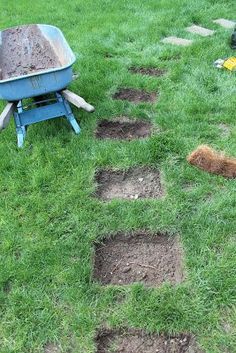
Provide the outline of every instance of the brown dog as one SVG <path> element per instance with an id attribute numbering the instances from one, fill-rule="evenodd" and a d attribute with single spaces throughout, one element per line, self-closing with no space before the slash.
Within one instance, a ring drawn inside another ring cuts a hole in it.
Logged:
<path id="1" fill-rule="evenodd" d="M 187 157 L 187 161 L 191 164 L 196 166 L 205 171 L 219 175 L 229 178 L 236 178 L 236 158 L 232 158 L 226 157 L 223 153 L 219 153 L 215 151 L 209 147 L 205 145 L 201 145 Z"/>

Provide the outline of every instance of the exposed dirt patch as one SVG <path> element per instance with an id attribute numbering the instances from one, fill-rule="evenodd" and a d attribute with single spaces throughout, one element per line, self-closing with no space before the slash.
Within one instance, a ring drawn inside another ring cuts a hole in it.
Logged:
<path id="1" fill-rule="evenodd" d="M 126 100 L 130 102 L 138 104 L 138 103 L 143 102 L 155 102 L 155 101 L 157 97 L 157 93 L 153 92 L 147 92 L 143 90 L 132 89 L 128 88 L 121 88 L 120 90 L 113 95 L 113 99 L 122 100 Z"/>
<path id="2" fill-rule="evenodd" d="M 2 32 L 2 44 L 0 48 L 0 59 L 1 75 L 0 79 L 6 79 L 41 71 L 46 69 L 59 67 L 61 66 L 60 61 L 49 42 L 42 34 L 42 33 L 37 25 L 27 25 L 25 26 L 21 26 L 6 30 Z"/>
<path id="3" fill-rule="evenodd" d="M 49 343 L 45 345 L 44 349 L 44 353 L 59 353 L 61 352 L 60 348 L 56 345 L 52 343 Z"/>
<path id="4" fill-rule="evenodd" d="M 130 66 L 129 71 L 136 74 L 139 74 L 153 76 L 163 76 L 166 72 L 166 70 L 162 69 L 154 68 L 136 67 L 131 67 Z"/>
<path id="5" fill-rule="evenodd" d="M 96 353 L 202 353 L 199 349 L 193 336 L 189 334 L 182 333 L 177 335 L 167 335 L 149 334 L 145 332 L 140 330 L 125 329 L 123 330 L 105 330 L 101 332 L 97 335 L 96 341 L 97 345 L 97 349 Z"/>
<path id="6" fill-rule="evenodd" d="M 128 284 L 136 282 L 141 282 L 147 285 L 154 286 L 160 286 L 163 282 L 167 281 L 171 283 L 178 283 L 183 280 L 182 259 L 182 251 L 177 237 L 160 234 L 152 235 L 141 231 L 133 234 L 124 234 L 118 233 L 115 237 L 104 240 L 103 244 L 99 244 L 96 248 L 94 262 L 94 277 L 103 284 Z"/>
<path id="7" fill-rule="evenodd" d="M 99 138 L 104 139 L 108 138 L 113 139 L 122 139 L 129 140 L 149 137 L 151 133 L 152 125 L 150 122 L 139 120 L 131 120 L 125 117 L 121 117 L 113 120 L 103 120 L 99 122 L 96 133 L 96 137 Z"/>
<path id="8" fill-rule="evenodd" d="M 98 197 L 104 200 L 110 200 L 114 198 L 127 199 L 150 198 L 159 198 L 163 196 L 164 192 L 162 187 L 160 171 L 155 169 L 143 167 L 126 170 L 101 170 L 97 172 L 96 177 L 96 181 L 98 184 L 96 194 Z"/>

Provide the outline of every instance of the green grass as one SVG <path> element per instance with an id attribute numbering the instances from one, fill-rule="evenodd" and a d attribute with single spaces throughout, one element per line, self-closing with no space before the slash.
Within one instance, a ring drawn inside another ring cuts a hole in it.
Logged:
<path id="1" fill-rule="evenodd" d="M 41 123 L 29 128 L 24 150 L 17 150 L 14 122 L 0 135 L 0 235 L 0 284 L 1 288 L 0 353 L 42 353 L 46 342 L 55 342 L 64 353 L 95 353 L 94 340 L 95 332 L 101 325 L 135 327 L 157 332 L 193 332 L 206 353 L 236 353 L 236 255 L 235 234 L 236 182 L 207 174 L 188 165 L 185 156 L 199 144 L 206 143 L 231 155 L 236 155 L 235 109 L 236 105 L 235 74 L 214 69 L 213 60 L 235 54 L 229 49 L 228 40 L 231 32 L 211 22 L 220 17 L 231 19 L 235 12 L 235 0 L 226 0 L 126 1 L 98 0 L 78 1 L 16 1 L 1 1 L 1 28 L 28 23 L 48 23 L 60 27 L 78 58 L 74 71 L 80 71 L 80 78 L 71 84 L 71 88 L 97 107 L 93 115 L 74 110 L 82 128 L 81 136 L 75 136 L 65 120 L 61 119 Z M 185 253 L 186 280 L 176 287 L 165 285 L 158 289 L 148 289 L 138 284 L 125 287 L 102 287 L 92 281 L 93 243 L 104 235 L 119 231 L 142 229 L 167 231 L 172 234 L 180 234 Z M 124 168 L 146 164 L 163 170 L 167 194 L 165 199 L 130 202 L 119 200 L 104 204 L 92 196 L 95 189 L 94 174 L 98 168 L 109 167 Z M 161 128 L 161 133 L 148 139 L 129 142 L 96 140 L 93 134 L 98 120 L 121 115 L 146 119 Z M 110 97 L 120 87 L 131 87 L 161 92 L 156 105 L 142 104 L 135 106 L 127 102 L 113 101 Z M 127 69 L 132 65 L 153 66 L 168 69 L 165 77 L 156 78 L 130 74 Z M 169 35 L 178 35 L 195 40 L 191 47 L 183 48 L 161 44 L 159 39 Z M 213 37 L 203 38 L 186 33 L 184 28 L 194 22 L 218 31 Z M 221 122 L 230 126 L 230 135 L 223 138 L 218 127 Z M 187 184 L 192 186 L 188 192 L 184 188 Z M 104 58 L 107 53 L 113 57 Z"/>

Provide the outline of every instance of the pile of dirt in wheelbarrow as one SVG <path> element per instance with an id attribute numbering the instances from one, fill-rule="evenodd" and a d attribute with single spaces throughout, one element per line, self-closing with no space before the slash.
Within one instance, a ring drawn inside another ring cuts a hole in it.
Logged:
<path id="1" fill-rule="evenodd" d="M 57 68 L 62 66 L 59 59 L 50 43 L 43 35 L 40 29 L 37 25 L 26 25 L 8 29 L 2 32 L 2 37 L 1 39 L 2 43 L 0 47 L 0 80 L 31 74 L 37 72 L 44 71 L 51 68 Z"/>

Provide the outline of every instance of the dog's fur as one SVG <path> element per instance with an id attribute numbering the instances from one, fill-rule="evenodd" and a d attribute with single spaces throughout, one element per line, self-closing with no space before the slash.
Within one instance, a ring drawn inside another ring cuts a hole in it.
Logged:
<path id="1" fill-rule="evenodd" d="M 219 175 L 229 178 L 236 178 L 236 158 L 231 158 L 226 156 L 222 153 L 217 152 L 211 148 L 205 145 L 201 145 L 187 157 L 187 161 L 191 164 L 196 166 L 205 171 Z"/>

